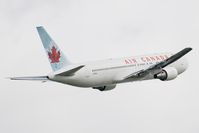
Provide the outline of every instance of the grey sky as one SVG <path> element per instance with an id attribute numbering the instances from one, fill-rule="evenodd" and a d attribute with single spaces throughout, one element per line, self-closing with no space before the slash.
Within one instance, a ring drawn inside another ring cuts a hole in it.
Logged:
<path id="1" fill-rule="evenodd" d="M 24 0 L 0 0 L 0 9 L 1 65 L 0 73 L 1 77 L 0 82 L 0 132 L 5 133 L 39 133 L 70 132 L 74 133 L 78 132 L 93 133 L 111 132 L 118 133 L 131 132 L 142 133 L 146 132 L 153 133 L 199 133 L 199 90 L 197 84 L 199 63 L 198 59 L 199 55 L 199 2 L 196 0 L 104 0 L 97 1 L 93 0 L 72 0 L 42 1 L 36 0 L 32 1 Z M 142 54 L 164 52 L 176 52 L 188 46 L 193 47 L 194 50 L 187 55 L 190 64 L 188 70 L 173 81 L 167 82 L 162 82 L 158 80 L 122 84 L 118 85 L 116 89 L 108 92 L 101 92 L 90 89 L 79 88 L 52 82 L 45 83 L 35 82 L 11 81 L 3 78 L 11 76 L 36 75 L 43 75 L 49 73 L 51 69 L 35 28 L 35 26 L 43 25 L 72 62 L 80 62 L 108 58 L 115 58 L 125 56 L 130 56 Z"/>

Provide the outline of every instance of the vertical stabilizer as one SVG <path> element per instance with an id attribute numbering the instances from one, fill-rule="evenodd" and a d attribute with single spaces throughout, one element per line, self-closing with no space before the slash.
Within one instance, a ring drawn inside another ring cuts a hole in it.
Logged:
<path id="1" fill-rule="evenodd" d="M 50 63 L 53 70 L 54 71 L 56 71 L 70 64 L 71 64 L 60 49 L 59 48 L 57 45 L 52 39 L 42 26 L 38 27 L 37 26 L 37 30 L 39 34 L 40 38 L 42 42 L 48 58 Z"/>

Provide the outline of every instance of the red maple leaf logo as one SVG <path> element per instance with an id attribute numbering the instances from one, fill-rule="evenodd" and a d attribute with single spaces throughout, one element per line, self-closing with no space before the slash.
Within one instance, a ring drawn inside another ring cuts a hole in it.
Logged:
<path id="1" fill-rule="evenodd" d="M 48 52 L 48 55 L 51 60 L 51 63 L 58 63 L 61 56 L 60 55 L 60 51 L 56 51 L 58 50 L 53 46 L 50 52 Z"/>

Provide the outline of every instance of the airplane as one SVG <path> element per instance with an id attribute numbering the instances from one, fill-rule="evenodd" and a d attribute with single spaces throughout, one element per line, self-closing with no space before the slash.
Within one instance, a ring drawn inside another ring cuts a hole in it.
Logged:
<path id="1" fill-rule="evenodd" d="M 137 56 L 131 57 L 127 57 L 116 59 L 110 59 L 80 63 L 73 63 L 67 58 L 54 41 L 42 26 L 38 26 L 40 27 L 36 27 L 43 45 L 49 61 L 53 71 L 45 76 L 40 76 L 18 77 L 11 77 L 10 80 L 32 80 L 45 82 L 48 81 L 52 81 L 70 85 L 74 86 L 87 88 L 90 87 L 102 91 L 106 91 L 111 90 L 115 88 L 117 84 L 129 82 L 155 79 L 159 79 L 162 81 L 167 81 L 175 79 L 175 78 L 186 70 L 188 66 L 188 62 L 186 58 L 182 57 L 193 49 L 188 47 L 175 54 L 169 53 L 154 54 Z"/>

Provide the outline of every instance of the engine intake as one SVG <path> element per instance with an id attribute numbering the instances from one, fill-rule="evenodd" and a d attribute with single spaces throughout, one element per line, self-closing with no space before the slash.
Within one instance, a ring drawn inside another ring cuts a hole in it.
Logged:
<path id="1" fill-rule="evenodd" d="M 164 68 L 160 73 L 154 75 L 155 80 L 156 79 L 159 79 L 163 81 L 167 81 L 175 79 L 178 75 L 178 73 L 176 69 L 172 67 L 168 67 Z"/>

